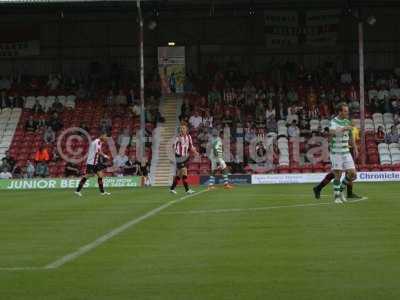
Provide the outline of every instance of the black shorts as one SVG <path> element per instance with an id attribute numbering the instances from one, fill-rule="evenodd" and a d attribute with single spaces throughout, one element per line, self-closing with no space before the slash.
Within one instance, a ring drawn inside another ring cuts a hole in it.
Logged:
<path id="1" fill-rule="evenodd" d="M 101 171 L 105 169 L 106 167 L 106 166 L 102 164 L 90 165 L 92 164 L 87 164 L 86 167 L 86 174 L 90 174 L 92 175 L 96 174 Z"/>
<path id="2" fill-rule="evenodd" d="M 178 170 L 183 168 L 187 168 L 187 164 L 190 158 L 191 157 L 176 157 L 176 167 Z"/>

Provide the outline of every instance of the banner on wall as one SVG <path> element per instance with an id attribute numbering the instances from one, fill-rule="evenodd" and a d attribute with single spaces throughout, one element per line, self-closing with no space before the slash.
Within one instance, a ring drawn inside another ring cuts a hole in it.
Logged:
<path id="1" fill-rule="evenodd" d="M 0 58 L 20 57 L 35 56 L 39 55 L 40 53 L 40 44 L 38 40 L 30 40 L 32 41 L 10 42 L 0 42 Z"/>
<path id="2" fill-rule="evenodd" d="M 315 11 L 311 10 L 306 13 L 306 31 L 305 44 L 308 46 L 317 47 L 334 46 L 337 41 L 340 12 L 339 10 L 317 10 Z"/>
<path id="3" fill-rule="evenodd" d="M 299 17 L 297 11 L 265 11 L 264 14 L 265 26 L 264 28 L 265 32 L 266 44 L 268 48 L 288 48 L 299 45 L 299 37 L 298 39 L 300 29 L 299 22 Z"/>
<path id="4" fill-rule="evenodd" d="M 251 184 L 251 175 L 229 175 L 229 182 L 232 184 Z M 200 184 L 203 185 L 208 185 L 210 177 L 208 176 L 200 176 Z M 223 184 L 223 177 L 221 176 L 216 176 L 215 179 L 215 184 Z"/>
<path id="5" fill-rule="evenodd" d="M 161 84 L 162 94 L 167 95 L 177 93 L 183 93 L 184 89 L 185 73 L 186 75 L 185 66 L 185 47 L 158 47 L 158 62 L 159 72 Z"/>
<path id="6" fill-rule="evenodd" d="M 43 189 L 73 189 L 77 188 L 80 180 L 79 178 L 35 178 L 31 179 L 16 179 L 12 180 L 0 179 L 0 190 L 20 190 Z M 106 177 L 103 179 L 105 187 L 141 187 L 141 177 L 137 176 L 132 177 Z M 98 188 L 97 178 L 91 176 L 87 181 L 84 188 Z"/>
<path id="7" fill-rule="evenodd" d="M 252 175 L 252 184 L 289 184 L 312 183 L 317 183 L 321 181 L 326 175 L 326 173 L 301 173 L 297 174 L 268 174 Z M 358 176 L 357 182 L 385 182 L 400 181 L 400 172 L 396 171 L 387 171 L 383 172 L 358 172 Z"/>
<path id="8" fill-rule="evenodd" d="M 320 47 L 333 46 L 336 44 L 338 33 L 338 25 L 340 21 L 340 10 L 310 10 L 306 12 L 302 11 L 286 10 L 280 11 L 264 11 L 264 25 L 266 44 L 268 48 L 287 48 L 300 46 L 307 47 Z"/>

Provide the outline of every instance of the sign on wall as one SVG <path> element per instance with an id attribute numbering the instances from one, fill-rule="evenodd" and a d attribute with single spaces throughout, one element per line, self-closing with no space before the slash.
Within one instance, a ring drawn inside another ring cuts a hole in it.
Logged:
<path id="1" fill-rule="evenodd" d="M 0 42 L 0 58 L 19 57 L 36 56 L 40 54 L 40 44 L 38 40 L 30 40 L 32 41 L 12 42 Z"/>
<path id="2" fill-rule="evenodd" d="M 78 178 L 35 178 L 31 179 L 20 179 L 8 180 L 4 179 L 0 180 L 0 190 L 20 190 L 43 189 L 74 189 L 78 187 L 80 179 Z M 104 187 L 137 187 L 141 186 L 141 177 L 105 177 L 104 180 Z M 93 177 L 88 179 L 85 185 L 86 188 L 97 188 L 98 186 L 96 178 Z"/>
<path id="3" fill-rule="evenodd" d="M 159 73 L 161 82 L 162 94 L 167 95 L 177 93 L 183 93 L 184 89 L 185 73 L 185 47 L 158 47 L 158 61 Z"/>
<path id="4" fill-rule="evenodd" d="M 300 173 L 298 174 L 268 174 L 252 175 L 252 184 L 286 184 L 309 183 L 319 183 L 326 175 L 326 173 Z M 400 172 L 396 171 L 384 171 L 380 172 L 358 172 L 357 177 L 357 182 L 387 182 L 400 181 Z"/>
<path id="5" fill-rule="evenodd" d="M 287 48 L 299 46 L 312 47 L 322 47 L 335 45 L 337 40 L 339 19 L 340 14 L 338 10 L 311 10 L 306 12 L 302 11 L 284 10 L 280 11 L 264 11 L 266 45 L 269 48 Z"/>

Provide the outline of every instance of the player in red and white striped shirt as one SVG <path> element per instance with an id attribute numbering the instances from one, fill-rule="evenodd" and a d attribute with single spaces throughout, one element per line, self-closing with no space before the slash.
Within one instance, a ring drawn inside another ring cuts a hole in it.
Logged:
<path id="1" fill-rule="evenodd" d="M 173 148 L 175 154 L 176 162 L 176 174 L 174 177 L 172 186 L 170 188 L 171 193 L 177 194 L 175 189 L 180 179 L 182 179 L 183 184 L 187 193 L 191 194 L 195 192 L 191 188 L 190 190 L 187 180 L 187 167 L 186 165 L 190 158 L 191 153 L 197 156 L 197 152 L 193 144 L 191 136 L 188 133 L 188 128 L 184 125 L 180 126 L 180 130 L 179 134 L 175 139 L 174 143 Z"/>
<path id="2" fill-rule="evenodd" d="M 102 147 L 103 143 L 107 141 L 107 136 L 104 134 L 98 138 L 94 140 L 90 143 L 86 165 L 86 170 L 85 174 L 80 181 L 78 188 L 75 192 L 78 196 L 82 196 L 81 191 L 89 176 L 97 175 L 98 179 L 98 183 L 99 189 L 102 195 L 110 195 L 110 193 L 104 191 L 103 180 L 103 169 L 105 169 L 105 165 L 100 161 L 103 159 L 109 159 L 107 155 L 102 152 Z"/>

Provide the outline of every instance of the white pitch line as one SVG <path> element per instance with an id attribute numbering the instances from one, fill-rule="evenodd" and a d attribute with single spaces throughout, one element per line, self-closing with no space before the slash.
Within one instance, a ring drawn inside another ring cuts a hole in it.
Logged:
<path id="1" fill-rule="evenodd" d="M 275 206 L 260 207 L 250 208 L 229 208 L 225 209 L 205 210 L 199 210 L 179 211 L 165 212 L 164 215 L 169 214 L 167 215 L 178 214 L 205 214 L 209 213 L 213 214 L 224 213 L 241 212 L 252 211 L 262 211 L 275 209 L 288 208 L 292 208 L 305 207 L 316 206 L 329 205 L 336 204 L 333 202 L 320 202 L 318 203 L 299 204 L 295 205 Z M 348 203 L 358 202 L 368 200 L 367 196 L 357 200 L 348 201 Z M 341 204 L 337 204 L 335 205 L 339 205 Z"/>
<path id="2" fill-rule="evenodd" d="M 47 270 L 59 268 L 65 264 L 74 260 L 103 244 L 117 235 L 151 217 L 156 215 L 163 210 L 175 204 L 183 201 L 188 198 L 199 195 L 207 191 L 202 189 L 202 191 L 192 194 L 184 196 L 166 203 L 152 210 L 141 216 L 131 220 L 124 224 L 114 229 L 102 236 L 101 236 L 92 242 L 81 247 L 75 251 L 68 254 L 42 267 L 0 267 L 0 271 L 16 271 L 39 270 Z"/>
<path id="3" fill-rule="evenodd" d="M 17 271 L 34 270 L 32 271 L 37 270 L 43 270 L 46 268 L 42 267 L 2 267 L 1 266 L 0 271 Z"/>
<path id="4" fill-rule="evenodd" d="M 112 238 L 116 236 L 135 225 L 140 223 L 145 220 L 155 215 L 174 204 L 181 202 L 186 199 L 203 193 L 207 190 L 204 190 L 199 192 L 181 197 L 181 198 L 171 201 L 156 208 L 139 217 L 136 218 L 114 229 L 102 236 L 101 236 L 92 242 L 81 247 L 75 251 L 68 254 L 50 263 L 43 268 L 47 269 L 55 269 L 67 263 L 72 261 L 94 249 L 103 244 Z"/>

